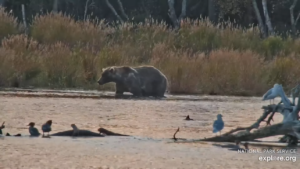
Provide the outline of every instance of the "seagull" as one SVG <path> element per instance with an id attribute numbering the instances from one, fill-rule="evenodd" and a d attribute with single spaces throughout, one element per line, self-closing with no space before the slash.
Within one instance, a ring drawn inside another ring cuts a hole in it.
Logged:
<path id="1" fill-rule="evenodd" d="M 45 124 L 42 125 L 43 136 L 44 138 L 44 133 L 47 132 L 48 132 L 48 136 L 49 136 L 49 132 L 51 131 L 52 120 L 48 120 Z"/>
<path id="2" fill-rule="evenodd" d="M 273 100 L 273 102 L 275 98 L 279 96 L 280 98 L 281 96 L 281 102 L 277 104 L 283 103 L 286 107 L 291 107 L 292 103 L 291 102 L 287 97 L 284 92 L 283 89 L 282 85 L 276 84 L 275 84 L 273 88 L 269 89 L 263 96 L 263 101 L 268 100 Z"/>
<path id="3" fill-rule="evenodd" d="M 221 130 L 224 128 L 224 123 L 222 117 L 222 115 L 220 114 L 217 115 L 217 120 L 214 121 L 213 126 L 213 133 L 215 133 L 220 132 L 221 135 Z"/>
<path id="4" fill-rule="evenodd" d="M 37 128 L 33 127 L 35 126 L 35 123 L 34 122 L 30 122 L 27 126 L 31 126 L 29 128 L 29 132 L 31 136 L 40 136 L 40 134 Z"/>
<path id="5" fill-rule="evenodd" d="M 280 85 L 278 84 L 274 84 L 273 88 L 269 89 L 263 96 L 263 100 L 262 98 L 263 101 L 268 100 L 273 100 L 274 102 L 274 98 L 278 97 L 279 95 L 280 97 Z"/>
<path id="6" fill-rule="evenodd" d="M 73 136 L 76 136 L 74 135 L 78 136 L 79 131 L 78 127 L 74 124 L 71 124 L 71 126 L 73 129 Z"/>

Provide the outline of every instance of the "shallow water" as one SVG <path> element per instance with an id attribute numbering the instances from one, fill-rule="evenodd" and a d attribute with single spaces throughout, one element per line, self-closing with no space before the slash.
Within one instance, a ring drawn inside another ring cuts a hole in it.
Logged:
<path id="1" fill-rule="evenodd" d="M 221 97 L 209 96 L 212 101 L 208 100 L 196 101 L 171 100 L 167 101 L 144 100 L 87 99 L 10 97 L 0 96 L 0 120 L 6 122 L 6 127 L 3 131 L 4 133 L 28 135 L 27 124 L 32 121 L 36 123 L 36 127 L 40 130 L 42 124 L 51 119 L 53 120 L 52 133 L 71 129 L 71 124 L 75 123 L 79 129 L 85 129 L 96 132 L 99 127 L 104 128 L 117 133 L 133 135 L 135 137 L 123 137 L 109 136 L 101 138 L 86 138 L 56 137 L 48 138 L 10 137 L 0 138 L 0 168 L 24 169 L 33 168 L 49 169 L 60 168 L 103 168 L 107 167 L 114 168 L 232 168 L 294 168 L 297 162 L 287 161 L 273 161 L 269 162 L 257 160 L 261 156 L 266 156 L 266 154 L 242 153 L 218 146 L 214 146 L 210 143 L 172 143 L 170 139 L 179 126 L 181 131 L 175 136 L 179 138 L 197 139 L 214 136 L 212 132 L 212 123 L 218 113 L 222 113 L 225 124 L 224 133 L 238 126 L 244 127 L 252 124 L 262 113 L 261 107 L 270 103 L 268 101 L 262 103 L 259 98 Z M 279 114 L 274 117 L 275 123 L 282 121 L 282 116 Z M 282 156 L 290 156 L 300 158 L 298 154 L 278 154 Z M 187 121 L 183 120 L 188 114 L 195 121 Z M 279 137 L 271 137 L 263 140 L 277 140 Z M 280 101 L 276 98 L 275 102 Z"/>

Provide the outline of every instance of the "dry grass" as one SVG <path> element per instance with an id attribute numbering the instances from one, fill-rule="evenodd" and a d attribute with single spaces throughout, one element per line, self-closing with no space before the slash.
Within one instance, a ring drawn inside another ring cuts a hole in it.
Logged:
<path id="1" fill-rule="evenodd" d="M 18 25 L 13 17 L 5 13 L 3 9 L 0 9 L 0 39 L 2 39 L 0 50 L 0 86 L 23 86 L 69 88 L 84 88 L 113 89 L 113 85 L 97 86 L 96 82 L 100 75 L 100 70 L 104 67 L 115 65 L 137 65 L 150 64 L 155 66 L 165 73 L 169 80 L 169 92 L 174 93 L 214 93 L 226 95 L 259 95 L 275 83 L 281 83 L 289 89 L 297 83 L 300 76 L 300 70 L 297 66 L 300 62 L 300 40 L 284 39 L 277 37 L 271 37 L 261 41 L 256 27 L 247 30 L 235 27 L 228 23 L 224 23 L 214 26 L 207 20 L 192 21 L 188 20 L 182 22 L 182 29 L 176 33 L 167 28 L 166 24 L 157 22 L 151 19 L 147 20 L 143 24 L 135 25 L 127 23 L 117 26 L 108 26 L 102 21 L 76 21 L 69 17 L 61 14 L 50 14 L 42 16 L 36 16 L 30 28 L 30 33 L 28 37 L 18 33 Z"/>
<path id="2" fill-rule="evenodd" d="M 10 35 L 17 34 L 19 31 L 19 27 L 16 19 L 11 15 L 7 13 L 5 13 L 4 8 L 0 7 L 0 40 L 2 40 L 5 36 Z"/>

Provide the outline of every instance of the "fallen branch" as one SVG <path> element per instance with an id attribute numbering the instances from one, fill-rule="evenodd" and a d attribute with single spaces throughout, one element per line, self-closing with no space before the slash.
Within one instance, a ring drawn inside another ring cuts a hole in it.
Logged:
<path id="1" fill-rule="evenodd" d="M 190 118 L 188 114 L 184 120 L 190 121 L 194 120 Z"/>
<path id="2" fill-rule="evenodd" d="M 179 126 L 178 128 L 174 134 L 173 137 L 174 140 L 177 141 L 176 135 L 179 131 Z"/>
<path id="3" fill-rule="evenodd" d="M 220 136 L 216 136 L 214 137 L 195 140 L 187 140 L 184 142 L 198 142 L 202 141 L 221 142 L 234 142 L 238 145 L 242 141 L 254 141 L 257 139 L 273 136 L 280 135 L 285 135 L 286 139 L 287 140 L 283 142 L 288 142 L 288 145 L 297 145 L 300 138 L 300 123 L 298 114 L 300 110 L 300 99 L 298 99 L 297 105 L 293 106 L 289 105 L 288 102 L 289 101 L 282 89 L 279 94 L 282 99 L 280 103 L 276 105 L 274 104 L 266 106 L 263 106 L 264 112 L 258 120 L 249 127 L 239 127 L 228 132 Z M 273 120 L 273 117 L 276 112 L 279 112 L 283 116 L 283 120 L 280 124 L 270 125 L 271 120 Z M 261 121 L 267 122 L 267 127 L 259 128 Z M 176 132 L 174 135 L 174 141 L 178 140 L 175 137 Z M 250 131 L 253 129 L 258 129 L 253 132 Z M 246 150 L 249 144 L 245 144 Z M 232 134 L 238 131 L 241 131 L 236 134 Z M 264 120 L 269 116 L 267 121 Z M 298 98 L 300 95 L 300 93 L 298 93 Z"/>
<path id="4" fill-rule="evenodd" d="M 235 135 L 225 135 L 219 136 L 203 139 L 201 139 L 201 141 L 205 141 L 222 142 L 236 142 L 237 140 L 240 141 L 251 141 L 253 140 L 262 138 L 267 137 L 279 135 L 285 135 L 286 133 L 293 132 L 293 127 L 300 127 L 300 122 L 298 121 L 292 121 L 294 122 L 285 123 L 281 123 L 265 127 L 257 130 L 252 133 L 250 132 L 240 132 Z"/>
<path id="5" fill-rule="evenodd" d="M 276 112 L 278 108 L 281 108 L 281 106 L 273 105 L 270 105 L 266 106 L 261 107 L 264 109 L 264 113 L 263 114 L 255 123 L 248 127 L 238 127 L 235 129 L 233 129 L 228 132 L 223 134 L 224 136 L 229 135 L 238 131 L 247 130 L 245 131 L 249 132 L 253 129 L 255 129 L 259 128 L 260 123 L 264 121 L 265 121 L 265 120 L 268 116 L 270 113 L 275 112 Z"/>

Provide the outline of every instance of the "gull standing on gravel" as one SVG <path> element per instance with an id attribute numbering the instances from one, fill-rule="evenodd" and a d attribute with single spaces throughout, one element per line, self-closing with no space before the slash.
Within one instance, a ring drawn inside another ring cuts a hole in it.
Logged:
<path id="1" fill-rule="evenodd" d="M 220 114 L 217 115 L 217 120 L 214 121 L 213 126 L 213 133 L 215 133 L 220 132 L 221 135 L 221 130 L 224 128 L 224 122 L 222 118 L 222 115 Z"/>
<path id="2" fill-rule="evenodd" d="M 40 134 L 37 128 L 33 127 L 35 126 L 35 123 L 34 122 L 30 122 L 27 126 L 31 126 L 29 128 L 29 132 L 31 136 L 40 136 Z"/>
<path id="3" fill-rule="evenodd" d="M 52 120 L 48 120 L 45 124 L 42 125 L 43 136 L 44 138 L 44 133 L 47 132 L 49 137 L 49 133 L 51 130 Z"/>

